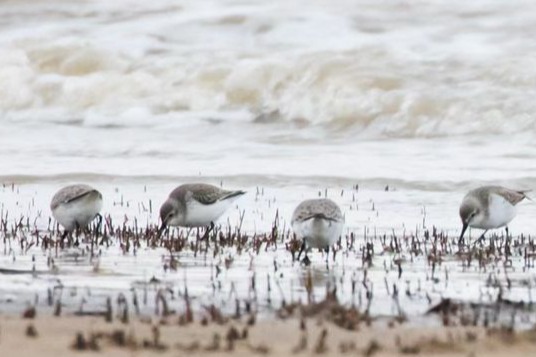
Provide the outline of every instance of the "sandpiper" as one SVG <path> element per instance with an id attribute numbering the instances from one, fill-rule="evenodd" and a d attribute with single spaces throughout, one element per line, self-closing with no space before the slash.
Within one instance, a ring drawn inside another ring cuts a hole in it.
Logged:
<path id="1" fill-rule="evenodd" d="M 158 232 L 158 236 L 168 226 L 197 227 L 213 227 L 215 222 L 237 198 L 246 192 L 241 190 L 233 191 L 224 190 L 212 185 L 200 183 L 180 185 L 172 191 L 167 199 L 162 205 L 160 209 L 161 226 Z"/>
<path id="2" fill-rule="evenodd" d="M 338 205 L 330 199 L 309 199 L 300 203 L 295 210 L 292 217 L 291 224 L 293 230 L 298 238 L 302 240 L 301 248 L 298 257 L 298 261 L 301 255 L 305 250 L 305 257 L 303 261 L 307 266 L 310 262 L 307 253 L 307 248 L 314 248 L 325 249 L 327 253 L 326 260 L 326 265 L 329 257 L 329 249 L 340 237 L 344 223 L 344 218 Z"/>
<path id="3" fill-rule="evenodd" d="M 516 215 L 516 205 L 525 198 L 528 191 L 518 191 L 499 186 L 485 186 L 471 190 L 467 193 L 460 206 L 459 211 L 463 226 L 459 240 L 459 245 L 463 244 L 463 237 L 465 232 L 468 227 L 483 229 L 484 232 L 477 241 L 481 241 L 488 230 L 502 227 L 507 225 Z M 507 238 L 508 236 L 508 229 L 506 226 Z"/>
<path id="4" fill-rule="evenodd" d="M 75 184 L 61 188 L 53 197 L 50 206 L 53 216 L 60 225 L 64 227 L 64 234 L 62 240 L 70 232 L 77 229 L 86 227 L 89 223 L 97 217 L 101 218 L 98 225 L 100 226 L 102 217 L 99 213 L 102 207 L 102 194 L 97 190 L 90 186 L 83 184 Z"/>

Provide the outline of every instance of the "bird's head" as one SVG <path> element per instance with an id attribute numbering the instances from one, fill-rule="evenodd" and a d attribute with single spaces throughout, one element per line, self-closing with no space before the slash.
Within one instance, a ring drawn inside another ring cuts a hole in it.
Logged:
<path id="1" fill-rule="evenodd" d="M 460 243 L 466 230 L 475 220 L 479 216 L 482 211 L 482 209 L 479 204 L 477 200 L 470 198 L 464 200 L 461 205 L 459 210 L 459 214 L 462 222 L 462 231 L 459 239 Z"/>

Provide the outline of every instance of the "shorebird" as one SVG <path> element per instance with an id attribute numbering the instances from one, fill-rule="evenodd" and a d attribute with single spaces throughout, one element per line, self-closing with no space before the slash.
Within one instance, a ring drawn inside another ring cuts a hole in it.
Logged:
<path id="1" fill-rule="evenodd" d="M 303 261 L 307 266 L 310 262 L 307 253 L 307 248 L 317 248 L 326 250 L 326 265 L 329 257 L 329 249 L 340 237 L 344 223 L 344 218 L 338 205 L 330 199 L 310 199 L 302 202 L 297 206 L 292 216 L 291 225 L 293 230 L 298 238 L 302 240 L 302 244 L 298 257 L 298 261 L 301 255 L 305 250 L 305 257 Z"/>
<path id="2" fill-rule="evenodd" d="M 83 184 L 76 184 L 64 187 L 57 192 L 52 198 L 50 206 L 53 216 L 56 220 L 64 229 L 62 240 L 71 232 L 76 229 L 84 228 L 97 217 L 99 217 L 99 228 L 103 217 L 99 213 L 102 207 L 102 194 L 97 190 L 90 186 Z"/>
<path id="3" fill-rule="evenodd" d="M 465 232 L 468 227 L 482 229 L 485 231 L 476 242 L 482 241 L 486 232 L 490 229 L 494 229 L 506 226 L 506 232 L 508 238 L 508 229 L 507 224 L 516 216 L 516 205 L 525 198 L 529 199 L 526 195 L 526 191 L 518 191 L 499 186 L 485 186 L 471 190 L 467 193 L 462 202 L 459 209 L 459 214 L 463 225 L 458 244 L 463 244 L 463 237 Z"/>
<path id="4" fill-rule="evenodd" d="M 168 226 L 197 227 L 208 227 L 207 232 L 214 227 L 214 223 L 239 196 L 245 194 L 245 191 L 238 190 L 234 191 L 224 190 L 212 185 L 200 183 L 180 185 L 172 191 L 167 199 L 162 205 L 160 209 L 161 227 L 159 228 L 158 235 Z"/>

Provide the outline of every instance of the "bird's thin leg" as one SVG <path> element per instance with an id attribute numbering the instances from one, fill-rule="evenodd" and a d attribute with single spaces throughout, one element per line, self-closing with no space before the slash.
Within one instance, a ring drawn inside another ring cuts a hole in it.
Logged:
<path id="1" fill-rule="evenodd" d="M 203 239 L 207 239 L 209 238 L 209 234 L 214 230 L 215 226 L 214 222 L 211 221 L 209 226 L 206 227 L 205 233 Z"/>
<path id="2" fill-rule="evenodd" d="M 95 238 L 98 238 L 99 233 L 101 228 L 103 218 L 101 214 L 100 213 L 96 213 L 98 214 L 94 217 L 98 218 L 95 234 Z"/>
<path id="3" fill-rule="evenodd" d="M 309 258 L 308 258 L 306 246 L 306 240 L 304 237 L 303 239 L 300 251 L 298 255 L 297 260 L 299 261 L 302 252 L 305 252 L 305 256 L 303 260 L 300 262 L 307 266 L 311 263 Z"/>
<path id="4" fill-rule="evenodd" d="M 207 230 L 206 236 L 207 234 L 206 245 L 206 250 L 208 251 L 210 240 L 210 233 L 215 232 L 215 225 L 213 221 L 211 221 L 210 226 Z"/>
<path id="5" fill-rule="evenodd" d="M 485 230 L 479 238 L 475 241 L 474 245 L 477 245 L 475 244 L 480 243 L 484 240 L 485 236 L 485 235 L 488 230 Z"/>
<path id="6" fill-rule="evenodd" d="M 305 238 L 302 242 L 302 243 L 297 259 L 299 261 L 301 254 L 305 251 L 306 247 Z"/>
<path id="7" fill-rule="evenodd" d="M 307 254 L 307 250 L 305 253 L 305 256 L 303 260 L 302 259 L 302 263 L 306 266 L 308 266 L 312 263 L 311 262 Z"/>
<path id="8" fill-rule="evenodd" d="M 189 227 L 187 231 L 186 238 L 188 239 L 192 230 L 193 230 L 193 227 Z"/>
<path id="9" fill-rule="evenodd" d="M 80 235 L 80 225 L 75 220 L 75 225 L 74 229 L 68 231 L 68 235 L 64 235 L 64 237 L 68 237 L 68 241 L 69 247 L 73 242 L 73 235 L 75 236 L 76 240 L 75 244 L 78 245 L 77 243 L 79 235 Z"/>
<path id="10" fill-rule="evenodd" d="M 79 223 L 77 222 L 75 222 L 75 226 L 76 234 L 77 238 L 81 233 L 81 227 Z"/>
<path id="11" fill-rule="evenodd" d="M 328 271 L 329 269 L 329 256 L 330 248 L 329 246 L 325 249 L 326 255 L 326 267 Z"/>
<path id="12" fill-rule="evenodd" d="M 62 249 L 64 246 L 64 242 L 66 237 L 68 236 L 69 232 L 68 230 L 64 230 L 64 231 L 61 237 L 60 246 Z"/>
<path id="13" fill-rule="evenodd" d="M 211 221 L 210 224 L 208 231 L 210 234 L 213 230 L 214 232 L 215 226 L 215 225 L 213 221 Z"/>
<path id="14" fill-rule="evenodd" d="M 507 225 L 505 228 L 506 232 L 506 239 L 504 245 L 505 256 L 506 256 L 508 260 L 508 257 L 511 253 L 510 247 L 511 239 L 509 234 L 509 230 Z"/>

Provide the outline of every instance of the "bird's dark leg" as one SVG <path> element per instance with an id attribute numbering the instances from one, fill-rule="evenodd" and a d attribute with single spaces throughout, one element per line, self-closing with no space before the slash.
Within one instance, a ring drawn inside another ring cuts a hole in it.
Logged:
<path id="1" fill-rule="evenodd" d="M 506 239 L 504 245 L 504 249 L 505 255 L 507 258 L 508 260 L 508 257 L 511 253 L 510 244 L 511 243 L 508 226 L 505 227 L 506 233 Z"/>
<path id="2" fill-rule="evenodd" d="M 94 217 L 98 218 L 95 234 L 95 238 L 97 238 L 98 240 L 98 236 L 101 228 L 103 218 L 101 214 L 99 213 Z"/>
<path id="3" fill-rule="evenodd" d="M 306 251 L 305 256 L 302 261 L 302 262 L 305 266 L 309 266 L 311 263 L 311 262 L 307 254 L 307 253 Z"/>
<path id="4" fill-rule="evenodd" d="M 328 247 L 330 246 L 326 247 L 325 251 L 326 255 L 326 267 L 328 271 L 329 269 L 329 259 L 330 247 Z"/>
<path id="5" fill-rule="evenodd" d="M 305 251 L 306 247 L 305 239 L 304 241 L 303 239 L 302 243 L 297 259 L 299 262 L 301 254 Z"/>
<path id="6" fill-rule="evenodd" d="M 209 234 L 214 230 L 215 226 L 214 222 L 211 221 L 209 226 L 206 227 L 205 233 L 203 237 L 203 239 L 207 239 L 209 238 Z"/>
<path id="7" fill-rule="evenodd" d="M 81 233 L 81 227 L 78 222 L 75 222 L 76 226 L 75 231 L 76 229 L 76 239 L 74 243 L 74 246 L 77 247 L 79 246 L 79 236 Z"/>
<path id="8" fill-rule="evenodd" d="M 186 238 L 189 238 L 190 234 L 193 229 L 193 227 L 189 227 L 187 231 Z"/>
<path id="9" fill-rule="evenodd" d="M 305 252 L 305 256 L 301 262 L 302 263 L 306 266 L 309 266 L 311 263 L 310 259 L 308 258 L 306 246 L 306 239 L 304 238 L 302 242 L 302 245 L 300 251 L 298 255 L 298 262 L 302 252 Z"/>
<path id="10" fill-rule="evenodd" d="M 485 235 L 488 230 L 485 230 L 479 238 L 475 241 L 474 245 L 479 244 L 477 243 L 482 243 L 483 239 L 484 241 Z"/>
<path id="11" fill-rule="evenodd" d="M 305 256 L 303 260 L 302 261 L 303 264 L 307 266 L 310 265 L 310 261 L 307 255 L 306 245 L 305 238 L 302 240 L 302 244 L 297 258 L 298 262 L 302 253 L 305 252 Z"/>
<path id="12" fill-rule="evenodd" d="M 215 225 L 213 221 L 211 221 L 210 224 L 208 232 L 210 233 L 215 229 Z"/>
<path id="13" fill-rule="evenodd" d="M 63 250 L 65 238 L 68 236 L 69 232 L 68 230 L 64 230 L 63 235 L 62 233 L 60 244 L 60 246 Z"/>

